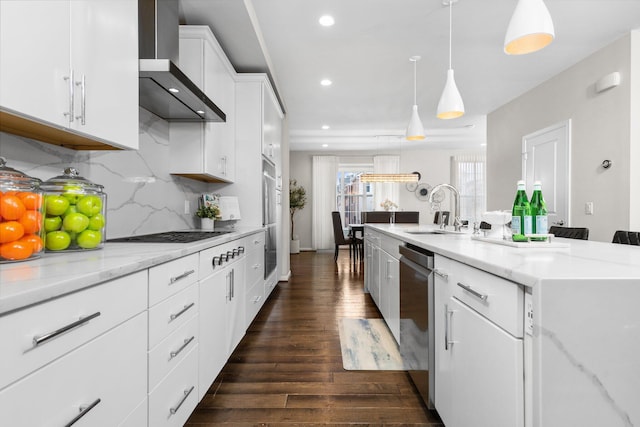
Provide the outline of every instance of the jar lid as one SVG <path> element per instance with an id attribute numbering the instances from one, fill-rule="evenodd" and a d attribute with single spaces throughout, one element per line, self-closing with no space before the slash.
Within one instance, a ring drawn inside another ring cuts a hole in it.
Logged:
<path id="1" fill-rule="evenodd" d="M 101 193 L 103 192 L 103 186 L 92 182 L 85 178 L 80 176 L 78 171 L 72 167 L 66 167 L 62 175 L 51 178 L 43 183 L 40 187 L 45 191 L 57 191 L 84 193 L 88 192 Z"/>
<path id="2" fill-rule="evenodd" d="M 0 156 L 0 185 L 11 185 L 25 189 L 30 189 L 35 187 L 42 183 L 40 179 L 28 176 L 22 172 L 7 166 L 6 165 L 6 158 Z"/>

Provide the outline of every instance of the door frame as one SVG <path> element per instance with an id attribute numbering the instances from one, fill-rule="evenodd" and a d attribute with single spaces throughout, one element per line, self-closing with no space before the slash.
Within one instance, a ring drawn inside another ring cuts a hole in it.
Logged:
<path id="1" fill-rule="evenodd" d="M 522 160 L 522 180 L 524 180 L 528 187 L 534 183 L 526 183 L 527 171 L 527 143 L 531 140 L 547 133 L 558 130 L 562 131 L 564 138 L 566 142 L 565 147 L 566 164 L 564 165 L 566 173 L 565 187 L 566 199 L 564 202 L 566 214 L 566 223 L 562 226 L 570 226 L 572 221 L 571 218 L 571 178 L 572 172 L 571 163 L 571 149 L 572 133 L 571 131 L 572 119 L 567 119 L 529 134 L 522 137 L 522 150 L 521 154 Z M 560 165 L 556 165 L 556 168 L 563 167 Z"/>

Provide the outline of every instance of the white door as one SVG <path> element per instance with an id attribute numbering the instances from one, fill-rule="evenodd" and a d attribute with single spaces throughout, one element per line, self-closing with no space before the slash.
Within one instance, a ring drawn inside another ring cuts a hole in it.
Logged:
<path id="1" fill-rule="evenodd" d="M 541 181 L 543 194 L 548 209 L 549 225 L 570 226 L 570 157 L 571 119 L 522 137 L 522 176 L 526 183 L 528 196 L 532 194 L 534 181 Z"/>

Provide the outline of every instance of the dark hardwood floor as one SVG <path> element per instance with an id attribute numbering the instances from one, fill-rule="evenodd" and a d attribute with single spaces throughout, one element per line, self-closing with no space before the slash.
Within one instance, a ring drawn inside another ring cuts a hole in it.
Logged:
<path id="1" fill-rule="evenodd" d="M 187 422 L 187 426 L 210 426 L 221 424 L 240 426 L 347 425 L 443 426 L 435 412 L 427 410 L 417 394 L 407 374 L 401 371 L 347 371 L 343 369 L 338 331 L 338 319 L 342 317 L 356 317 L 377 318 L 382 317 L 369 295 L 363 292 L 363 266 L 349 263 L 348 250 L 340 253 L 337 264 L 333 262 L 333 253 L 305 252 L 291 256 L 292 276 L 290 282 L 280 282 L 254 321 L 216 380 Z"/>

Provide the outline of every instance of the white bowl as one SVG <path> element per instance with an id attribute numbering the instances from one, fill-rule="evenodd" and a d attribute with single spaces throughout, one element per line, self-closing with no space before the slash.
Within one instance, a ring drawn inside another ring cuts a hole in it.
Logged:
<path id="1" fill-rule="evenodd" d="M 509 211 L 491 211 L 489 212 L 484 212 L 482 215 L 482 220 L 494 226 L 501 226 L 511 221 L 512 213 Z"/>

